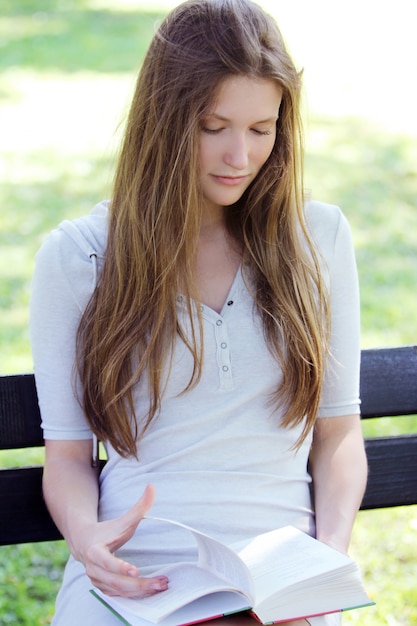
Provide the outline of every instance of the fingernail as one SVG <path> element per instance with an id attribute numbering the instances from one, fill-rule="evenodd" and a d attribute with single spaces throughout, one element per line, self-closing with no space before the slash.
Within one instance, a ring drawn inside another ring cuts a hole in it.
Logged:
<path id="1" fill-rule="evenodd" d="M 128 573 L 129 576 L 133 577 L 137 577 L 138 575 L 138 573 L 136 569 L 134 568 L 130 568 L 127 573 Z"/>
<path id="2" fill-rule="evenodd" d="M 161 591 L 167 589 L 168 585 L 168 579 L 165 577 L 163 577 L 154 582 L 150 585 L 153 590 L 157 591 Z"/>

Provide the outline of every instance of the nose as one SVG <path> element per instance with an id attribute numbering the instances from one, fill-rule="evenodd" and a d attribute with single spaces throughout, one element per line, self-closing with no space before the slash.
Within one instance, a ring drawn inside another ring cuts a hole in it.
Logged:
<path id="1" fill-rule="evenodd" d="M 224 162 L 230 167 L 236 170 L 243 170 L 247 169 L 249 161 L 249 149 L 247 143 L 247 139 L 245 133 L 238 133 L 231 136 L 224 154 Z"/>

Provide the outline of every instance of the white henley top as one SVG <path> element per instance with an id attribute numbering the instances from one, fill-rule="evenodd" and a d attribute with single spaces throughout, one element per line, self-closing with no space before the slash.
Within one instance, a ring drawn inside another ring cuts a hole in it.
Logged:
<path id="1" fill-rule="evenodd" d="M 238 542 L 270 529 L 291 524 L 313 535 L 315 531 L 307 464 L 311 440 L 310 435 L 297 453 L 293 448 L 302 428 L 285 429 L 280 426 L 281 414 L 269 401 L 280 379 L 281 371 L 266 345 L 260 321 L 239 268 L 220 314 L 202 304 L 204 339 L 204 358 L 201 382 L 185 394 L 180 393 L 188 383 L 192 366 L 192 357 L 179 338 L 175 349 L 172 371 L 168 381 L 160 412 L 144 435 L 139 450 L 139 459 L 124 459 L 107 445 L 108 461 L 100 477 L 100 519 L 109 519 L 120 515 L 136 502 L 148 482 L 155 484 L 157 496 L 151 515 L 175 519 L 200 529 L 228 543 Z M 37 255 L 31 302 L 31 337 L 36 380 L 45 439 L 89 439 L 92 435 L 72 387 L 76 330 L 82 313 L 92 293 L 105 256 L 108 206 L 106 202 L 97 205 L 88 216 L 62 224 L 49 235 Z M 319 418 L 359 413 L 359 300 L 357 274 L 349 225 L 338 207 L 311 201 L 306 208 L 307 221 L 312 237 L 323 260 L 323 270 L 330 289 L 332 320 L 331 350 L 334 357 L 325 376 Z M 124 558 L 133 559 L 144 573 L 156 565 L 192 557 L 194 546 L 188 534 L 178 529 L 145 522 L 122 551 Z M 78 604 L 80 589 L 89 589 L 89 582 L 80 564 L 70 559 L 58 605 L 61 617 L 57 624 L 65 624 L 64 609 L 76 589 Z M 147 413 L 146 383 L 144 379 L 135 391 L 138 420 Z M 86 597 L 79 617 L 84 625 L 89 609 L 95 614 L 97 602 Z M 177 303 L 180 320 L 187 324 L 185 307 L 179 294 Z M 107 614 L 105 624 L 117 624 Z M 77 623 L 72 612 L 67 624 Z"/>

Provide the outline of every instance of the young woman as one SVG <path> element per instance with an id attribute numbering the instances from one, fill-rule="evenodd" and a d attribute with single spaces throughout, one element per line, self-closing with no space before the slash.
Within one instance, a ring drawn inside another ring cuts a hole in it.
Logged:
<path id="1" fill-rule="evenodd" d="M 154 566 L 189 558 L 195 549 L 190 538 L 171 528 L 140 522 L 146 513 L 181 521 L 231 544 L 289 523 L 342 551 L 347 551 L 352 525 L 364 491 L 366 463 L 358 415 L 359 341 L 358 286 L 349 228 L 339 208 L 303 199 L 302 156 L 299 103 L 301 82 L 274 21 L 249 0 L 191 0 L 173 10 L 155 34 L 139 76 L 117 168 L 111 202 L 98 205 L 89 216 L 63 224 L 48 237 L 37 257 L 31 309 L 31 330 L 36 377 L 46 442 L 44 489 L 47 505 L 71 550 L 53 624 L 115 625 L 119 622 L 88 593 L 92 584 L 109 594 L 127 596 L 163 593 L 170 581 L 149 574 Z M 100 477 L 92 462 L 98 439 L 104 443 L 109 459 Z M 241 615 L 220 620 L 222 626 L 254 624 L 252 617 Z M 310 624 L 331 624 L 334 616 L 309 619 Z M 287 623 L 295 626 L 308 623 L 300 620 Z"/>

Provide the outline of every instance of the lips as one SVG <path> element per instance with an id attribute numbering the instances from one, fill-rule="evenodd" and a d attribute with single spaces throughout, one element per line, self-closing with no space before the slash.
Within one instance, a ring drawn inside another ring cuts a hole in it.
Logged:
<path id="1" fill-rule="evenodd" d="M 247 181 L 249 175 L 237 176 L 230 176 L 212 175 L 213 179 L 220 184 L 228 186 L 237 186 L 241 184 L 246 181 Z"/>

